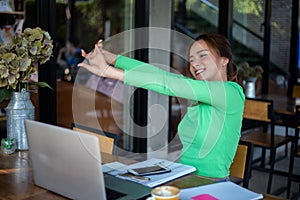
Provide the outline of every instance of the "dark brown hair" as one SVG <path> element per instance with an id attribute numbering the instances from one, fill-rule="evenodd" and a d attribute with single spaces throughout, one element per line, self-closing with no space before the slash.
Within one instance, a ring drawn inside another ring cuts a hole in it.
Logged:
<path id="1" fill-rule="evenodd" d="M 233 61 L 233 57 L 230 43 L 229 42 L 226 37 L 220 34 L 212 33 L 208 33 L 200 35 L 195 39 L 195 41 L 204 40 L 210 48 L 216 52 L 219 56 L 228 58 L 229 60 L 228 64 L 227 65 L 227 80 L 230 81 L 238 82 L 238 70 L 236 65 Z M 190 52 L 191 44 L 188 52 Z"/>

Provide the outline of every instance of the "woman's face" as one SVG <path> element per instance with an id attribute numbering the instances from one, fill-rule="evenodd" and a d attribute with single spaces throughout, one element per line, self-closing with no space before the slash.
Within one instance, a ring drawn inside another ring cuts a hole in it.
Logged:
<path id="1" fill-rule="evenodd" d="M 226 70 L 226 66 L 228 62 L 228 59 L 223 57 L 218 56 L 216 52 L 212 51 L 208 46 L 204 40 L 201 40 L 197 41 L 191 46 L 190 51 L 189 60 L 190 64 L 189 68 L 191 73 L 196 80 L 218 81 L 226 81 L 227 79 Z"/>

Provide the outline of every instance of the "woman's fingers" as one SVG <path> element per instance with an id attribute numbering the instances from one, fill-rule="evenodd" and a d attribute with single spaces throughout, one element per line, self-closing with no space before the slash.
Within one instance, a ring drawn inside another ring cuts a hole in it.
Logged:
<path id="1" fill-rule="evenodd" d="M 101 53 L 101 51 L 99 47 L 98 48 L 98 44 L 95 44 L 95 50 L 93 52 L 94 54 Z"/>
<path id="2" fill-rule="evenodd" d="M 88 64 L 84 63 L 79 63 L 78 66 L 81 67 L 82 67 L 93 73 L 93 74 L 100 75 L 100 73 L 99 69 Z"/>
<path id="3" fill-rule="evenodd" d="M 92 53 L 86 53 L 82 48 L 81 53 L 82 57 L 86 58 L 84 59 L 86 60 L 90 60 L 88 59 L 92 56 L 90 54 Z M 86 62 L 84 61 L 80 63 L 79 62 L 78 66 L 83 67 L 87 69 L 91 68 L 91 65 L 90 67 L 89 62 Z"/>
<path id="4" fill-rule="evenodd" d="M 81 50 L 81 54 L 85 59 L 87 55 L 87 54 L 82 48 Z"/>
<path id="5" fill-rule="evenodd" d="M 79 63 L 78 66 L 81 67 L 82 67 L 90 71 L 91 71 L 91 67 L 92 68 L 90 65 L 83 62 L 81 63 Z"/>
<path id="6" fill-rule="evenodd" d="M 98 44 L 96 44 L 98 48 L 102 48 L 103 46 L 103 40 L 101 39 L 96 43 Z"/>

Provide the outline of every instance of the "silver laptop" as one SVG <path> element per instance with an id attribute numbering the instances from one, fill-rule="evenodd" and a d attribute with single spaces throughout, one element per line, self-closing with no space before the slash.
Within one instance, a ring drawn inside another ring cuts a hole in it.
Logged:
<path id="1" fill-rule="evenodd" d="M 25 120 L 26 133 L 28 139 L 30 156 L 32 163 L 34 183 L 46 189 L 72 199 L 95 199 L 99 200 L 112 199 L 138 199 L 146 196 L 150 194 L 151 188 L 129 181 L 117 178 L 108 174 L 102 174 L 101 157 L 98 139 L 96 136 L 77 132 L 72 130 L 35 121 L 29 120 Z"/>

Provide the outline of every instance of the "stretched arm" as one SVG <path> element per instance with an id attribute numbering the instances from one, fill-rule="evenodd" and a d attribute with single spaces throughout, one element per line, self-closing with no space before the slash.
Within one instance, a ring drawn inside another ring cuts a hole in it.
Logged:
<path id="1" fill-rule="evenodd" d="M 122 81 L 126 84 L 154 91 L 162 94 L 184 98 L 191 100 L 199 101 L 203 103 L 214 105 L 218 107 L 224 108 L 226 95 L 229 90 L 234 92 L 235 96 L 239 96 L 242 94 L 242 90 L 233 83 L 228 83 L 213 81 L 214 82 L 194 80 L 181 75 L 168 72 L 149 64 L 122 56 L 118 56 L 105 50 L 100 49 L 102 42 L 95 45 L 95 50 L 87 55 L 83 50 L 83 57 L 87 58 L 90 64 L 82 63 L 78 66 L 84 67 L 88 70 L 97 75 Z M 107 63 L 115 65 L 115 67 L 111 67 Z"/>

